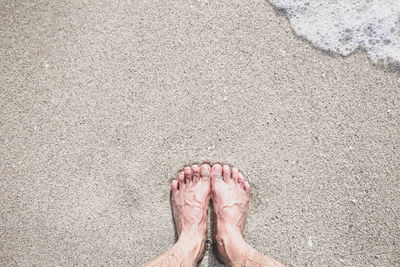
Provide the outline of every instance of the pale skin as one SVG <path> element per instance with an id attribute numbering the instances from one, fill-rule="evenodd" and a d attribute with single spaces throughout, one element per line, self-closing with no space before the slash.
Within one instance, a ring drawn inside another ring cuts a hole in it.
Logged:
<path id="1" fill-rule="evenodd" d="M 186 168 L 179 175 L 177 180 L 173 180 L 171 184 L 173 214 L 179 238 L 177 242 L 167 251 L 145 264 L 145 267 L 160 266 L 172 267 L 185 266 L 195 266 L 204 254 L 207 226 L 207 213 L 210 197 L 213 203 L 214 229 L 214 239 L 216 243 L 217 255 L 227 266 L 237 267 L 241 266 L 252 267 L 283 267 L 283 265 L 272 258 L 258 252 L 243 239 L 243 231 L 247 216 L 250 198 L 250 186 L 242 174 L 237 168 L 232 168 L 227 165 L 222 166 L 218 164 L 211 165 L 205 163 L 199 167 L 195 165 Z"/>

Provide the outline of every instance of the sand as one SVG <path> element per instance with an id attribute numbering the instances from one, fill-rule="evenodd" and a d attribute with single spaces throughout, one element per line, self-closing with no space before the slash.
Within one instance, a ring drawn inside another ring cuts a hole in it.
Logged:
<path id="1" fill-rule="evenodd" d="M 274 257 L 288 266 L 400 266 L 400 183 L 400 75 L 374 66 L 361 51 L 347 58 L 325 54 L 294 36 L 286 19 L 278 15 L 266 1 L 138 1 L 97 1 L 0 1 L 0 125 L 1 129 L 0 158 L 1 182 L 0 193 L 0 262 L 2 266 L 128 266 L 140 266 L 172 245 L 175 237 L 169 198 L 169 183 L 179 169 L 192 162 L 219 161 L 235 165 L 248 177 L 253 189 L 248 221 L 245 232 L 247 241 L 259 250 Z M 223 266 L 212 254 L 210 237 L 206 254 L 199 266 Z"/>

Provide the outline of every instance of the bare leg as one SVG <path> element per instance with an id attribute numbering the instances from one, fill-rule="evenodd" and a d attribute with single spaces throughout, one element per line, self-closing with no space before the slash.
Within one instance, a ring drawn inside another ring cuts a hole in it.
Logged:
<path id="1" fill-rule="evenodd" d="M 210 196 L 210 166 L 204 163 L 200 168 L 195 165 L 190 167 L 186 167 L 184 171 L 179 174 L 178 180 L 174 180 L 171 184 L 172 196 L 172 203 L 173 213 L 179 238 L 176 244 L 170 249 L 151 261 L 145 264 L 145 267 L 160 266 L 195 266 L 204 254 L 207 226 L 206 222 L 207 218 L 207 212 Z"/>
<path id="2" fill-rule="evenodd" d="M 242 235 L 247 216 L 250 197 L 250 186 L 241 173 L 235 168 L 231 168 L 225 164 L 222 168 L 219 164 L 212 165 L 211 176 L 211 197 L 213 202 L 214 218 L 215 222 L 214 229 L 218 257 L 228 266 L 244 266 L 248 267 L 257 266 L 273 266 L 282 267 L 283 265 L 272 258 L 264 255 L 258 252 L 248 244 L 245 241 Z"/>

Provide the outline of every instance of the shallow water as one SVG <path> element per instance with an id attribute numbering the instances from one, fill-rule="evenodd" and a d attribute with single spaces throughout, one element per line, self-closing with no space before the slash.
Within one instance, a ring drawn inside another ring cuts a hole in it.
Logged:
<path id="1" fill-rule="evenodd" d="M 372 61 L 376 63 L 400 63 L 400 0 L 321 0 L 317 1 L 303 0 L 268 0 L 289 19 L 292 28 L 296 34 L 307 39 L 315 46 L 326 51 L 336 52 L 344 56 L 347 56 L 359 48 L 365 50 Z"/>

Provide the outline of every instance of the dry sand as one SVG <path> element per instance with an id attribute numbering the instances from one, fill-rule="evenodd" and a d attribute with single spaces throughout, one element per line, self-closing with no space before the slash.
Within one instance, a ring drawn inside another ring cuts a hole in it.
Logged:
<path id="1" fill-rule="evenodd" d="M 271 255 L 289 266 L 400 266 L 399 190 L 400 158 L 400 84 L 399 75 L 374 67 L 362 52 L 347 58 L 326 55 L 294 36 L 286 19 L 277 15 L 267 1 L 141 1 L 135 4 L 123 1 L 0 1 L 0 125 L 1 129 L 0 158 L 1 181 L 0 262 L 2 266 L 69 266 L 73 265 L 138 266 L 170 247 L 175 239 L 169 199 L 169 181 L 184 164 L 206 160 L 227 162 L 236 166 L 246 174 L 253 187 L 249 217 L 245 233 L 248 241 L 262 252 Z M 209 248 L 200 266 L 220 266 Z"/>

